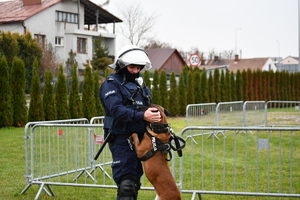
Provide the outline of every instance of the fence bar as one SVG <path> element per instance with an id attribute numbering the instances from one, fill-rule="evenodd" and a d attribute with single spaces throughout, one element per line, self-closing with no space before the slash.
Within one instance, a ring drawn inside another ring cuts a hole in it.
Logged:
<path id="1" fill-rule="evenodd" d="M 215 120 L 216 103 L 205 103 L 203 104 L 191 104 L 187 105 L 186 110 L 186 126 L 193 126 L 206 125 L 211 126 L 215 125 Z"/>
<path id="2" fill-rule="evenodd" d="M 266 126 L 299 126 L 300 124 L 300 101 L 268 101 L 266 104 L 266 111 L 267 109 L 266 116 Z"/>
<path id="3" fill-rule="evenodd" d="M 192 193 L 195 199 L 196 194 L 245 195 L 252 196 L 291 197 L 300 197 L 300 149 L 298 148 L 300 141 L 300 126 L 290 127 L 221 127 L 189 126 L 182 130 L 180 136 L 186 139 L 186 144 L 184 156 L 180 158 L 179 171 L 179 181 L 182 193 Z M 224 132 L 224 136 L 219 138 L 213 137 L 205 139 L 203 136 L 208 132 L 216 133 L 222 131 Z M 191 134 L 195 132 L 199 133 L 196 136 Z M 246 134 L 238 134 L 241 131 Z"/>
<path id="4" fill-rule="evenodd" d="M 42 191 L 51 196 L 53 192 L 50 187 L 52 185 L 71 186 L 90 187 L 95 187 L 116 188 L 116 185 L 112 178 L 112 168 L 111 170 L 112 157 L 108 148 L 104 149 L 97 161 L 94 160 L 94 157 L 100 147 L 103 143 L 103 140 L 98 140 L 99 136 L 103 137 L 103 123 L 97 124 L 61 124 L 54 122 L 56 123 L 32 123 L 30 127 L 30 132 L 27 138 L 30 152 L 26 162 L 27 167 L 26 176 L 28 185 L 23 189 L 22 194 L 26 192 L 32 185 L 39 185 L 40 188 L 35 199 L 38 199 Z M 150 190 L 154 190 L 150 183 L 147 179 L 143 177 L 141 189 Z M 99 123 L 99 121 L 95 121 L 92 123 Z"/>

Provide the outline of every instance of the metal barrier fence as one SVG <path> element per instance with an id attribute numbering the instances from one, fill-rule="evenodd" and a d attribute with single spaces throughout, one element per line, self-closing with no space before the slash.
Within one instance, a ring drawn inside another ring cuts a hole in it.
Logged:
<path id="1" fill-rule="evenodd" d="M 187 105 L 186 110 L 186 126 L 197 126 L 201 125 L 214 126 L 216 125 L 216 117 L 215 112 L 216 114 L 216 108 L 217 104 L 215 103 L 206 103 L 204 104 L 191 104 Z"/>
<path id="2" fill-rule="evenodd" d="M 265 126 L 266 122 L 266 114 L 267 110 L 265 108 L 266 102 L 264 101 L 246 101 L 243 106 L 243 126 L 247 127 L 252 126 Z"/>
<path id="3" fill-rule="evenodd" d="M 186 126 L 224 126 L 228 127 L 255 126 L 300 126 L 300 101 L 251 101 L 242 102 L 241 100 L 236 102 L 221 102 L 217 104 L 213 103 L 205 104 L 191 104 L 187 106 L 186 111 Z"/>
<path id="4" fill-rule="evenodd" d="M 259 101 L 255 102 L 231 102 L 204 104 L 192 104 L 187 106 L 186 124 L 189 126 L 182 131 L 182 137 L 186 136 L 190 142 L 184 150 L 183 158 L 179 161 L 173 151 L 172 172 L 178 185 L 183 193 L 193 193 L 193 198 L 201 193 L 273 196 L 299 196 L 300 183 L 299 179 L 300 175 L 296 173 L 300 168 L 299 157 L 300 153 L 295 144 L 299 144 L 300 140 L 296 136 L 299 132 L 299 127 L 293 128 L 286 128 L 258 127 L 267 126 L 300 125 L 300 120 L 299 102 L 268 102 Z M 104 149 L 97 161 L 93 159 L 103 142 L 103 116 L 92 118 L 90 124 L 86 118 L 79 119 L 36 122 L 31 122 L 26 125 L 24 133 L 25 145 L 26 172 L 25 176 L 28 184 L 21 193 L 25 193 L 33 184 L 40 187 L 35 199 L 38 199 L 42 191 L 50 195 L 54 195 L 51 185 L 112 188 L 117 188 L 111 176 L 111 154 L 108 148 Z M 143 175 L 141 189 L 150 190 L 155 190 Z M 266 192 L 262 187 L 265 182 L 268 186 Z M 224 137 L 220 139 L 217 135 L 221 133 Z M 290 141 L 289 149 L 284 145 Z M 216 169 L 221 169 L 222 173 L 216 173 Z M 278 188 L 272 189 L 276 181 Z M 199 123 L 204 127 L 194 127 Z M 255 167 L 251 161 L 255 160 Z M 291 186 L 288 190 L 285 185 Z M 186 165 L 186 159 L 190 165 Z M 251 174 L 255 170 L 255 175 Z M 267 165 L 268 169 L 263 168 Z M 220 125 L 229 127 L 220 127 Z M 253 126 L 248 128 L 244 126 Z"/>
<path id="5" fill-rule="evenodd" d="M 27 146 L 26 151 L 30 149 L 26 161 L 26 178 L 28 184 L 21 193 L 25 193 L 32 185 L 38 185 L 39 189 L 34 199 L 38 199 L 42 191 L 51 196 L 55 196 L 51 186 L 52 185 L 89 187 L 110 188 L 117 188 L 112 178 L 111 164 L 112 160 L 111 154 L 109 148 L 105 148 L 96 161 L 93 159 L 103 142 L 103 124 L 100 117 L 98 122 L 92 122 L 101 124 L 59 124 L 56 120 L 56 123 L 35 123 L 30 129 L 30 134 L 26 133 L 25 142 Z M 155 190 L 147 179 L 143 177 L 141 189 L 150 190 Z"/>
<path id="6" fill-rule="evenodd" d="M 243 123 L 243 118 L 240 116 L 243 116 L 243 103 L 242 101 L 239 101 L 235 102 L 224 102 L 218 103 L 217 107 L 216 108 L 216 126 L 233 126 L 233 124 L 239 124 L 239 125 Z"/>
<path id="7" fill-rule="evenodd" d="M 29 164 L 31 163 L 32 157 L 31 159 L 31 154 L 29 154 L 30 151 L 28 142 L 31 137 L 30 133 L 32 128 L 34 125 L 42 123 L 43 124 L 47 123 L 50 124 L 87 124 L 89 123 L 88 119 L 84 118 L 81 118 L 77 119 L 72 119 L 62 120 L 44 121 L 30 122 L 25 125 L 24 132 L 25 148 L 25 152 L 26 172 L 25 176 L 28 183 L 30 175 L 29 174 L 30 169 Z"/>
<path id="8" fill-rule="evenodd" d="M 300 127 L 289 128 L 283 127 L 278 128 L 270 127 L 195 127 L 191 126 L 183 129 L 180 136 L 186 139 L 186 146 L 184 150 L 184 156 L 180 158 L 180 162 L 176 164 L 176 176 L 180 183 L 182 193 L 191 193 L 194 200 L 198 196 L 201 200 L 201 194 L 243 195 L 252 196 L 300 197 L 300 151 L 299 147 L 300 141 Z M 213 137 L 207 140 L 207 134 L 216 134 L 221 131 L 225 135 L 218 140 Z M 195 131 L 203 133 L 194 136 Z M 240 134 L 250 132 L 254 134 Z"/>
<path id="9" fill-rule="evenodd" d="M 98 168 L 103 171 L 102 172 L 106 173 L 107 177 L 111 179 L 111 176 L 105 170 L 102 166 L 106 165 L 109 167 L 111 166 L 112 160 L 110 156 L 106 156 L 109 155 L 110 155 L 110 150 L 107 148 L 106 148 L 102 151 L 104 152 L 103 154 L 102 161 L 101 161 L 97 164 L 94 165 L 94 170 L 97 170 Z M 92 147 L 92 152 L 94 152 L 94 156 L 95 155 L 104 141 L 104 134 L 103 129 L 94 129 L 93 132 L 94 137 L 95 141 L 93 146 Z M 90 124 L 103 124 L 104 122 L 104 116 L 99 116 L 97 117 L 93 117 L 90 122 Z M 143 186 L 149 185 L 149 181 L 144 177 L 146 176 L 142 176 L 140 182 L 141 180 L 142 188 L 140 189 L 149 189 L 153 190 L 154 189 L 151 185 L 151 187 L 145 187 Z M 98 160 L 100 159 L 99 157 Z"/>
<path id="10" fill-rule="evenodd" d="M 268 101 L 266 105 L 266 111 L 267 109 L 266 116 L 266 126 L 289 126 L 300 125 L 300 101 Z"/>

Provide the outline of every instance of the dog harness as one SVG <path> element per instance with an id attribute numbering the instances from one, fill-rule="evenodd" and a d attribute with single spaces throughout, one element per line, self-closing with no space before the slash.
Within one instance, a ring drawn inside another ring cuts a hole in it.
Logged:
<path id="1" fill-rule="evenodd" d="M 163 155 L 164 154 L 170 153 L 169 154 L 170 159 L 166 158 L 164 158 L 168 161 L 172 160 L 172 155 L 170 151 L 172 149 L 178 152 L 179 157 L 183 156 L 182 155 L 182 150 L 185 146 L 185 141 L 181 138 L 175 135 L 175 134 L 169 125 L 170 124 L 150 123 L 149 128 L 154 132 L 159 134 L 160 133 L 166 133 L 170 132 L 171 136 L 170 140 L 166 143 L 161 142 L 160 140 L 150 134 L 148 130 L 146 130 L 146 134 L 150 137 L 152 144 L 153 148 L 149 151 L 142 157 L 140 159 L 141 161 L 145 161 L 153 156 L 157 151 L 161 151 Z M 172 142 L 173 139 L 176 147 L 173 146 L 171 142 Z M 181 141 L 182 145 L 179 145 Z"/>

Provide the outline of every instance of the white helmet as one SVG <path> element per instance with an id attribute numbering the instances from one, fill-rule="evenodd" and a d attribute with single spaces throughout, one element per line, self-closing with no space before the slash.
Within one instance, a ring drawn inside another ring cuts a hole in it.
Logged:
<path id="1" fill-rule="evenodd" d="M 118 54 L 117 59 L 114 64 L 109 65 L 109 67 L 116 70 L 117 66 L 121 67 L 119 68 L 121 69 L 127 66 L 132 64 L 135 65 L 139 65 L 144 66 L 148 71 L 152 66 L 152 65 L 146 52 L 141 48 L 133 45 L 129 45 L 124 47 L 118 52 Z"/>

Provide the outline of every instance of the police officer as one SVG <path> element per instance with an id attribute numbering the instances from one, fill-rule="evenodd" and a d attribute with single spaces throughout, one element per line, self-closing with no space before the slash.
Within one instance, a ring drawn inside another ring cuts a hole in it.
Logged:
<path id="1" fill-rule="evenodd" d="M 100 98 L 104 107 L 105 113 L 104 126 L 105 134 L 109 134 L 109 147 L 113 157 L 112 169 L 113 173 L 113 177 L 118 186 L 117 200 L 136 200 L 139 188 L 140 188 L 140 178 L 143 174 L 143 170 L 141 162 L 138 158 L 134 149 L 129 140 L 132 133 L 137 133 L 141 139 L 144 134 L 147 122 L 158 122 L 161 117 L 159 112 L 154 108 L 147 108 L 151 102 L 150 93 L 149 89 L 147 87 L 143 87 L 135 80 L 139 77 L 139 73 L 143 68 L 150 69 L 152 66 L 147 54 L 144 50 L 136 46 L 130 45 L 122 48 L 118 54 L 117 58 L 114 64 L 108 66 L 116 71 L 112 74 L 102 84 L 100 90 Z"/>

